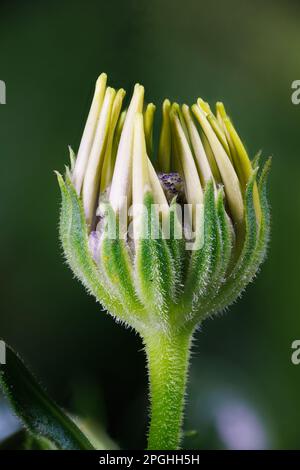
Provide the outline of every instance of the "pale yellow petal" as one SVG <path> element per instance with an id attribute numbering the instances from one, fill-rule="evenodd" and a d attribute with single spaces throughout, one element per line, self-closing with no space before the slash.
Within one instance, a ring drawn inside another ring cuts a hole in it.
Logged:
<path id="1" fill-rule="evenodd" d="M 243 189 L 245 190 L 247 184 L 252 174 L 253 170 L 250 159 L 244 146 L 239 136 L 225 110 L 223 103 L 219 102 L 216 106 L 221 119 L 225 128 L 227 132 L 227 138 L 229 142 L 232 149 L 233 161 Z M 253 189 L 253 195 L 256 214 L 257 219 L 260 224 L 261 218 L 261 208 L 259 195 L 258 190 L 256 182 Z"/>
<path id="2" fill-rule="evenodd" d="M 124 204 L 124 198 L 127 197 L 127 202 L 130 206 L 131 201 L 132 181 L 132 161 L 133 139 L 133 135 L 136 113 L 142 113 L 144 96 L 144 89 L 141 85 L 137 84 L 134 89 L 134 91 L 126 116 L 118 148 L 110 193 L 110 202 L 115 212 L 120 211 Z"/>
<path id="3" fill-rule="evenodd" d="M 100 192 L 103 193 L 111 182 L 113 173 L 113 163 L 112 153 L 113 141 L 115 137 L 115 133 L 116 129 L 122 106 L 123 101 L 125 94 L 125 90 L 121 89 L 117 92 L 113 105 L 108 137 L 102 169 L 101 173 Z"/>
<path id="4" fill-rule="evenodd" d="M 171 105 L 170 101 L 166 99 L 163 103 L 162 110 L 162 124 L 159 142 L 158 155 L 158 164 L 161 171 L 165 173 L 169 173 L 171 169 L 171 139 L 170 120 L 170 116 L 169 116 Z"/>
<path id="5" fill-rule="evenodd" d="M 169 211 L 169 207 L 168 202 L 160 182 L 152 163 L 150 159 L 148 157 L 148 162 L 149 178 L 151 186 L 153 197 L 154 203 L 159 205 L 160 206 L 160 210 L 164 215 L 168 215 Z"/>
<path id="6" fill-rule="evenodd" d="M 82 194 L 83 202 L 87 223 L 92 224 L 94 215 L 96 199 L 99 191 L 101 169 L 103 161 L 106 145 L 112 108 L 116 92 L 113 88 L 108 87 L 106 91 L 98 123 L 85 174 L 83 184 Z"/>
<path id="7" fill-rule="evenodd" d="M 226 152 L 229 156 L 230 158 L 230 151 L 223 128 L 220 124 L 218 120 L 213 113 L 208 103 L 203 101 L 201 98 L 198 98 L 197 103 L 199 107 L 203 110 L 207 118 L 207 119 L 218 138 L 223 146 Z"/>
<path id="8" fill-rule="evenodd" d="M 202 184 L 204 187 L 209 180 L 214 180 L 207 156 L 204 149 L 200 136 L 188 106 L 183 104 L 182 108 L 182 112 L 185 120 L 189 135 L 191 144 L 193 149 L 194 155 L 200 178 Z"/>
<path id="9" fill-rule="evenodd" d="M 150 156 L 152 155 L 153 145 L 153 128 L 154 116 L 156 108 L 156 106 L 152 103 L 151 103 L 147 105 L 146 110 L 144 116 L 144 122 L 146 141 L 147 150 L 147 154 Z"/>
<path id="10" fill-rule="evenodd" d="M 181 124 L 176 108 L 171 113 L 171 117 L 172 129 L 180 163 L 185 184 L 185 189 L 187 202 L 192 205 L 192 221 L 195 222 L 196 206 L 203 203 L 203 191 L 195 162 L 184 131 Z"/>
<path id="11" fill-rule="evenodd" d="M 133 214 L 133 222 L 134 238 L 139 239 L 139 234 L 142 211 L 141 209 L 144 204 L 144 197 L 147 192 L 151 191 L 151 187 L 150 183 L 148 158 L 146 148 L 146 142 L 145 138 L 143 114 L 138 112 L 135 117 L 134 130 L 133 155 L 132 178 L 132 192 Z"/>
<path id="12" fill-rule="evenodd" d="M 85 172 L 88 162 L 100 114 L 106 89 L 107 75 L 103 73 L 99 77 L 96 83 L 95 91 L 93 99 L 82 137 L 77 156 L 72 178 L 75 187 L 78 194 L 80 194 L 83 180 Z"/>
<path id="13" fill-rule="evenodd" d="M 208 121 L 203 110 L 197 105 L 193 105 L 192 110 L 195 116 L 202 128 L 207 138 L 212 150 L 221 175 L 224 186 L 226 197 L 234 222 L 239 225 L 243 225 L 244 211 L 243 200 L 239 181 L 236 173 L 230 159 Z"/>

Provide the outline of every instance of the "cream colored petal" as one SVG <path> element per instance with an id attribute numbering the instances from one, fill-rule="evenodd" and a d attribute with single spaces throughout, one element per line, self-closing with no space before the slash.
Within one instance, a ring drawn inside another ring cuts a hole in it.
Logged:
<path id="1" fill-rule="evenodd" d="M 171 119 L 172 129 L 174 133 L 174 138 L 176 145 L 185 183 L 185 189 L 187 202 L 192 205 L 192 216 L 193 224 L 194 226 L 196 211 L 196 204 L 203 204 L 203 193 L 200 180 L 194 159 L 179 118 L 178 113 L 174 110 L 170 114 Z"/>
<path id="2" fill-rule="evenodd" d="M 151 191 L 151 187 L 149 175 L 149 169 L 148 158 L 146 150 L 146 144 L 144 128 L 144 121 L 142 113 L 137 113 L 135 117 L 134 130 L 133 155 L 132 174 L 132 198 L 134 215 L 133 216 L 134 239 L 139 239 L 140 220 L 142 213 L 140 209 L 144 204 L 144 197 L 147 191 Z"/>
<path id="3" fill-rule="evenodd" d="M 227 138 L 233 151 L 234 159 L 234 163 L 242 185 L 245 188 L 248 181 L 252 172 L 252 166 L 246 150 L 241 141 L 225 110 L 223 103 L 219 102 L 216 105 L 219 114 L 222 120 L 224 128 L 227 132 Z"/>
<path id="4" fill-rule="evenodd" d="M 112 152 L 113 142 L 117 125 L 121 110 L 123 101 L 125 94 L 125 90 L 119 89 L 117 93 L 114 101 L 112 111 L 108 137 L 106 149 L 101 173 L 100 192 L 104 192 L 111 182 L 113 173 L 113 163 Z"/>
<path id="5" fill-rule="evenodd" d="M 144 119 L 145 133 L 146 139 L 147 153 L 150 157 L 152 155 L 153 145 L 153 128 L 154 116 L 156 108 L 156 106 L 152 103 L 151 103 L 147 105 L 146 110 L 144 114 Z"/>
<path id="6" fill-rule="evenodd" d="M 115 212 L 117 212 L 121 210 L 124 204 L 124 198 L 127 197 L 128 205 L 131 202 L 132 166 L 133 134 L 135 122 L 135 117 L 137 113 L 142 113 L 144 96 L 144 89 L 141 85 L 137 84 L 134 89 L 134 91 L 126 116 L 122 132 L 120 139 L 112 181 L 110 195 L 110 202 Z"/>
<path id="7" fill-rule="evenodd" d="M 148 157 L 148 164 L 149 178 L 151 186 L 153 197 L 154 203 L 160 205 L 160 209 L 161 211 L 164 215 L 168 215 L 169 211 L 169 207 L 168 202 L 160 182 L 152 163 Z"/>
<path id="8" fill-rule="evenodd" d="M 142 113 L 137 113 L 135 117 L 134 132 L 133 157 L 133 167 L 132 188 L 133 204 L 143 204 L 145 192 L 150 190 L 149 168 L 148 159 L 146 148 L 146 144 L 144 128 L 144 122 Z"/>
<path id="9" fill-rule="evenodd" d="M 236 172 L 237 170 L 236 164 L 237 160 L 237 153 L 234 145 L 227 128 L 223 119 L 227 117 L 225 110 L 225 109 L 222 103 L 218 102 L 217 104 L 216 102 L 216 113 L 218 122 L 220 126 L 223 130 L 227 141 L 230 153 L 231 160 L 235 166 Z M 240 175 L 238 172 L 238 175 L 241 182 L 241 180 Z"/>
<path id="10" fill-rule="evenodd" d="M 122 133 L 126 117 L 127 111 L 125 110 L 121 112 L 117 125 L 114 136 L 112 148 L 112 157 L 111 161 L 112 171 L 112 175 L 113 177 L 113 173 L 117 154 L 121 135 Z"/>
<path id="11" fill-rule="evenodd" d="M 171 134 L 171 146 L 172 150 L 171 159 L 171 167 L 170 171 L 172 172 L 176 172 L 183 176 L 184 175 L 182 165 L 180 159 L 180 148 L 178 144 L 176 136 L 176 132 L 174 130 L 174 126 L 172 122 L 171 116 L 175 114 L 175 115 L 179 113 L 180 108 L 178 104 L 179 103 L 173 103 L 171 106 L 170 114 Z M 180 121 L 180 117 L 179 115 L 179 119 Z"/>
<path id="12" fill-rule="evenodd" d="M 176 172 L 181 175 L 183 176 L 183 171 L 182 166 L 179 155 L 179 148 L 175 134 L 173 128 L 171 133 L 172 151 L 171 167 L 170 171 L 172 172 Z"/>
<path id="13" fill-rule="evenodd" d="M 188 129 L 187 128 L 180 105 L 178 103 L 174 102 L 172 105 L 172 112 L 173 112 L 178 115 L 179 120 L 183 131 L 185 136 L 188 143 L 189 144 L 190 144 L 189 137 Z"/>
<path id="14" fill-rule="evenodd" d="M 78 194 L 80 194 L 83 180 L 94 138 L 95 133 L 104 97 L 107 79 L 107 75 L 103 73 L 99 77 L 96 83 L 95 91 L 93 99 L 82 137 L 73 173 L 72 179 L 75 187 Z"/>
<path id="15" fill-rule="evenodd" d="M 192 110 L 195 116 L 202 128 L 208 140 L 215 157 L 222 179 L 228 203 L 234 222 L 239 225 L 243 224 L 244 211 L 242 194 L 241 193 L 240 184 L 237 175 L 231 162 L 227 154 L 207 119 L 203 110 L 197 105 L 193 105 Z"/>
<path id="16" fill-rule="evenodd" d="M 112 108 L 116 92 L 113 88 L 108 87 L 106 91 L 93 143 L 83 183 L 82 195 L 84 208 L 87 221 L 90 225 L 93 221 L 95 210 L 95 206 L 100 184 L 100 174 L 104 156 L 106 145 L 109 127 Z"/>
<path id="17" fill-rule="evenodd" d="M 201 182 L 204 186 L 208 181 L 212 179 L 214 181 L 213 175 L 210 167 L 208 159 L 206 154 L 198 131 L 188 106 L 184 104 L 182 107 L 182 111 L 188 131 L 193 150 L 196 163 L 200 177 Z"/>
<path id="18" fill-rule="evenodd" d="M 163 103 L 162 110 L 162 124 L 159 142 L 158 155 L 158 164 L 161 171 L 165 173 L 169 173 L 171 169 L 171 136 L 170 123 L 170 119 L 169 112 L 170 114 L 171 104 L 167 98 Z"/>
<path id="19" fill-rule="evenodd" d="M 208 102 L 204 101 L 202 98 L 198 98 L 197 103 L 199 107 L 203 110 L 206 116 L 211 112 L 211 109 Z"/>
<path id="20" fill-rule="evenodd" d="M 244 190 L 253 171 L 252 165 L 246 150 L 241 140 L 230 119 L 226 113 L 223 103 L 218 102 L 216 106 L 222 120 L 225 128 L 228 134 L 228 139 L 233 150 L 234 162 L 236 170 L 239 176 L 240 182 Z M 261 208 L 259 195 L 258 190 L 256 182 L 253 189 L 253 193 L 255 209 L 258 222 L 260 223 L 261 217 Z"/>
<path id="21" fill-rule="evenodd" d="M 212 112 L 210 107 L 208 103 L 203 101 L 201 98 L 198 98 L 197 103 L 199 107 L 203 110 L 207 118 L 207 119 L 218 138 L 223 146 L 227 154 L 230 156 L 230 151 L 223 128 L 220 124 L 218 120 Z"/>
<path id="22" fill-rule="evenodd" d="M 215 181 L 217 185 L 222 184 L 222 180 L 219 169 L 216 162 L 215 157 L 213 153 L 210 145 L 205 133 L 204 132 L 202 128 L 200 128 L 199 131 L 200 135 L 206 155 L 213 175 Z"/>

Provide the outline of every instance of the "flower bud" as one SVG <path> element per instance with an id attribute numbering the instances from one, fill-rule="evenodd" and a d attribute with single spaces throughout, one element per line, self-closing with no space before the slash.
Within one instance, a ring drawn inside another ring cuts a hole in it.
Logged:
<path id="1" fill-rule="evenodd" d="M 158 149 L 153 144 L 153 127 L 155 108 L 153 104 L 144 105 L 144 87 L 136 85 L 127 110 L 123 108 L 124 89 L 116 90 L 106 86 L 107 78 L 103 73 L 97 81 L 95 93 L 77 156 L 70 150 L 71 166 L 67 170 L 65 178 L 58 174 L 62 197 L 60 224 L 60 237 L 67 261 L 74 273 L 103 306 L 117 319 L 133 327 L 143 336 L 147 331 L 193 328 L 207 316 L 223 310 L 236 299 L 255 275 L 265 256 L 269 234 L 269 210 L 266 195 L 266 179 L 270 165 L 269 159 L 261 171 L 249 158 L 241 139 L 228 116 L 222 103 L 217 103 L 215 116 L 207 103 L 200 99 L 190 107 L 165 100 L 162 107 L 162 121 Z"/>

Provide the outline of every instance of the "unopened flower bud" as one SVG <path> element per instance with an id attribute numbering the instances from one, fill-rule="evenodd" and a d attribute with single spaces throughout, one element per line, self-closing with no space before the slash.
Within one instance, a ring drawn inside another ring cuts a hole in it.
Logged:
<path id="1" fill-rule="evenodd" d="M 133 326 L 143 337 L 149 329 L 161 330 L 193 328 L 206 317 L 225 308 L 236 299 L 255 275 L 265 256 L 269 232 L 269 212 L 265 188 L 270 162 L 266 163 L 261 172 L 250 160 L 241 139 L 228 116 L 222 103 L 217 103 L 215 116 L 208 104 L 200 98 L 190 107 L 165 100 L 162 107 L 162 121 L 157 150 L 153 143 L 154 104 L 144 104 L 144 87 L 136 85 L 127 110 L 123 106 L 124 90 L 115 90 L 107 86 L 107 77 L 103 73 L 97 81 L 95 93 L 77 156 L 71 153 L 72 162 L 65 178 L 58 174 L 62 195 L 60 234 L 65 255 L 70 267 L 87 288 L 115 318 Z"/>

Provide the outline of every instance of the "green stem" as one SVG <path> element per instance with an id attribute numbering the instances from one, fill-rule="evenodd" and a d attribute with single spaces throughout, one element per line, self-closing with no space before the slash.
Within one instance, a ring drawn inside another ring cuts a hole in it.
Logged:
<path id="1" fill-rule="evenodd" d="M 181 428 L 183 419 L 184 397 L 186 387 L 192 332 L 177 332 L 167 333 L 160 331 L 156 331 L 149 335 L 144 336 L 145 348 L 147 356 L 150 386 L 151 414 L 151 418 L 148 439 L 148 450 L 171 450 L 178 449 L 181 437 Z"/>

